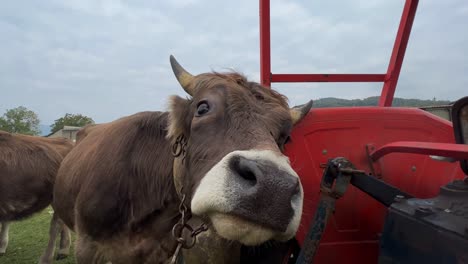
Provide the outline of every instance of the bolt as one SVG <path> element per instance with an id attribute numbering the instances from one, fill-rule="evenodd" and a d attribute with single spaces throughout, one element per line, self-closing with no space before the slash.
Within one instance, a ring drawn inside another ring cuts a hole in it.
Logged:
<path id="1" fill-rule="evenodd" d="M 400 202 L 404 200 L 406 198 L 402 195 L 396 195 L 394 199 L 395 202 Z"/>
<path id="2" fill-rule="evenodd" d="M 411 168 L 411 169 L 413 172 L 416 171 L 416 166 L 413 165 Z"/>
<path id="3" fill-rule="evenodd" d="M 322 152 L 323 155 L 326 155 L 327 154 L 327 150 L 325 149 L 323 149 Z"/>
<path id="4" fill-rule="evenodd" d="M 431 209 L 430 208 L 422 207 L 418 207 L 415 211 L 415 215 L 420 217 L 424 217 L 432 214 L 433 213 Z"/>
<path id="5" fill-rule="evenodd" d="M 451 210 L 447 208 L 447 209 L 444 210 L 444 212 L 449 213 L 451 213 Z"/>

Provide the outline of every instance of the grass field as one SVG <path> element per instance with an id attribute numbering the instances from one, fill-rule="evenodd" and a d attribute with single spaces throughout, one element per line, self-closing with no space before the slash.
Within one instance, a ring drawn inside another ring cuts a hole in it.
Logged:
<path id="1" fill-rule="evenodd" d="M 6 254 L 4 256 L 0 256 L 0 264 L 34 264 L 38 263 L 39 259 L 46 247 L 48 240 L 48 233 L 50 220 L 52 216 L 52 209 L 46 207 L 46 209 L 25 220 L 11 223 L 9 237 L 10 239 Z M 73 247 L 74 243 L 72 243 L 71 252 L 70 256 L 68 258 L 58 261 L 54 260 L 54 263 L 59 264 L 74 264 Z M 74 234 L 72 232 L 72 238 L 74 238 Z M 57 242 L 58 244 L 59 239 L 58 237 Z"/>

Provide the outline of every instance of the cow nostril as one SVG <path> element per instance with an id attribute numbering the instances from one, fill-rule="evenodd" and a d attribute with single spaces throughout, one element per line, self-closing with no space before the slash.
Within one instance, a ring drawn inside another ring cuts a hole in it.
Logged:
<path id="1" fill-rule="evenodd" d="M 242 179 L 250 185 L 254 187 L 257 183 L 257 177 L 262 173 L 255 162 L 242 157 L 236 157 L 232 159 L 231 164 L 231 168 L 234 173 L 240 178 Z"/>
<path id="2" fill-rule="evenodd" d="M 245 168 L 240 168 L 242 169 L 238 171 L 239 175 L 239 176 L 248 181 L 252 183 L 253 185 L 257 183 L 256 182 L 257 180 L 255 175 L 254 172 L 247 167 L 243 167 Z"/>

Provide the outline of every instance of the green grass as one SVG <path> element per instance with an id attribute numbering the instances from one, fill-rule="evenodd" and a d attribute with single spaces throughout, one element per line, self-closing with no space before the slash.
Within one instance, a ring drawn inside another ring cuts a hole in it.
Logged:
<path id="1" fill-rule="evenodd" d="M 46 248 L 48 241 L 48 236 L 49 226 L 52 215 L 52 209 L 49 207 L 27 219 L 11 223 L 9 235 L 9 243 L 6 254 L 4 256 L 0 256 L 0 264 L 33 264 L 38 263 L 40 257 Z M 72 243 L 70 254 L 68 258 L 58 261 L 54 259 L 54 263 L 59 264 L 75 264 L 73 252 L 74 243 Z M 72 239 L 74 240 L 75 236 L 72 232 Z M 57 239 L 57 243 L 60 241 L 60 235 Z"/>

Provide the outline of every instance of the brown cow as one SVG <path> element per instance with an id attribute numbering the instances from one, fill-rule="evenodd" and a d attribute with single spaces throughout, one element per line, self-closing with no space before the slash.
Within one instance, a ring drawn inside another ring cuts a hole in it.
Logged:
<path id="1" fill-rule="evenodd" d="M 76 144 L 81 141 L 82 138 L 86 137 L 88 133 L 92 131 L 98 124 L 90 124 L 86 125 L 80 129 L 78 131 L 76 135 Z"/>
<path id="2" fill-rule="evenodd" d="M 0 254 L 4 254 L 8 244 L 8 236 L 9 222 L 24 219 L 44 209 L 52 202 L 53 186 L 57 172 L 61 162 L 74 145 L 69 140 L 56 138 L 50 138 L 13 134 L 4 131 L 0 131 L 0 224 L 1 228 L 0 237 Z M 40 263 L 51 263 L 53 257 L 55 241 L 58 230 L 62 230 L 61 235 L 60 247 L 57 258 L 62 258 L 67 256 L 69 252 L 70 240 L 70 232 L 54 214 L 50 226 L 48 247 L 41 257 Z"/>
<path id="3" fill-rule="evenodd" d="M 303 194 L 302 187 L 298 177 L 281 151 L 288 139 L 293 125 L 298 122 L 309 112 L 312 102 L 300 109 L 289 109 L 285 97 L 256 83 L 248 81 L 238 73 L 208 73 L 192 76 L 181 67 L 171 55 L 171 64 L 178 81 L 191 98 L 187 99 L 175 96 L 170 99 L 169 112 L 142 112 L 104 124 L 94 126 L 81 132 L 76 146 L 64 160 L 58 174 L 54 192 L 54 202 L 55 210 L 68 226 L 77 232 L 76 258 L 79 263 L 101 263 L 107 261 L 114 263 L 164 263 L 174 252 L 177 245 L 170 231 L 180 219 L 179 206 L 183 195 L 191 213 L 209 225 L 210 229 L 226 241 L 237 241 L 245 245 L 258 245 L 270 240 L 285 241 L 294 237 L 301 219 Z"/>

